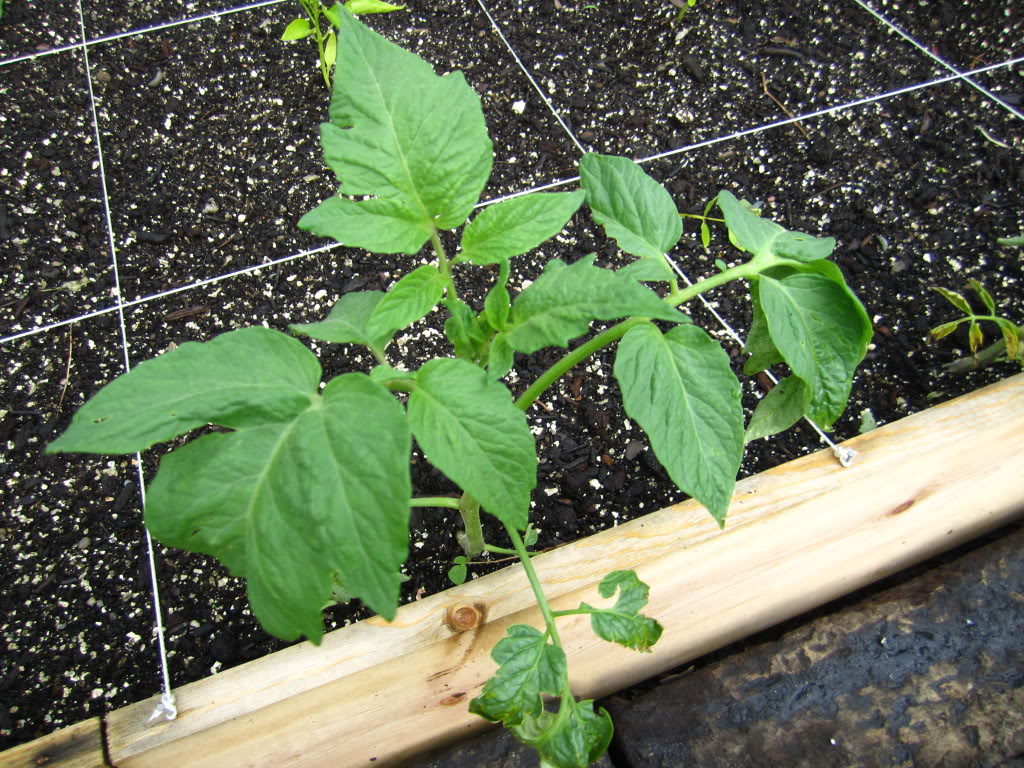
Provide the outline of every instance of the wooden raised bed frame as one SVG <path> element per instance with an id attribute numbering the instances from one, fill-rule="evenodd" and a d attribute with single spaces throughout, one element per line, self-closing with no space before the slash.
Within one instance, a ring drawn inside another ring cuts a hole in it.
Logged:
<path id="1" fill-rule="evenodd" d="M 559 620 L 575 693 L 588 698 L 609 694 L 847 593 L 1008 522 L 1024 510 L 1024 373 L 845 442 L 861 454 L 852 468 L 842 469 L 827 449 L 744 480 L 737 485 L 726 529 L 721 532 L 699 503 L 685 502 L 573 543 L 533 559 L 555 609 L 596 601 L 596 584 L 608 571 L 631 567 L 652 588 L 647 613 L 662 622 L 666 631 L 651 654 L 636 653 L 596 639 L 585 616 Z M 156 697 L 0 754 L 0 768 L 40 765 L 85 768 L 93 766 L 259 766 L 316 768 L 394 764 L 488 726 L 465 707 L 494 669 L 489 653 L 511 623 L 543 624 L 527 582 L 518 565 L 401 607 L 393 624 L 374 618 L 329 633 L 320 648 L 304 643 L 177 689 L 178 720 L 149 723 Z M 451 629 L 449 615 L 461 608 L 481 619 L 476 627 L 460 633 Z M 99 747 L 103 727 L 109 763 Z"/>

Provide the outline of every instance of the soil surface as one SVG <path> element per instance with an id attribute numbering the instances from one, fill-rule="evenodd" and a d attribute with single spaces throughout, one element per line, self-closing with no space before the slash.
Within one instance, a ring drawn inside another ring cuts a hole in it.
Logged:
<path id="1" fill-rule="evenodd" d="M 0 623 L 5 645 L 0 664 L 0 749 L 151 695 L 160 689 L 137 464 L 132 457 L 45 456 L 43 450 L 90 395 L 125 369 L 174 345 L 257 323 L 284 330 L 289 323 L 318 320 L 346 291 L 386 287 L 426 257 L 382 257 L 340 247 L 303 255 L 326 244 L 294 227 L 299 217 L 334 190 L 320 157 L 317 130 L 328 103 L 310 41 L 283 43 L 277 38 L 299 6 L 275 4 L 24 59 L 16 57 L 80 41 L 76 14 L 8 0 L 0 26 L 0 460 Z M 584 149 L 643 158 L 672 152 L 644 166 L 671 191 L 680 210 L 696 213 L 722 188 L 761 204 L 764 214 L 792 229 L 837 238 L 835 258 L 872 317 L 876 334 L 834 438 L 856 435 L 865 410 L 883 424 L 1020 370 L 1009 363 L 954 377 L 941 367 L 966 351 L 966 336 L 928 345 L 927 329 L 958 315 L 931 287 L 963 288 L 970 277 L 985 283 L 1008 318 L 1023 323 L 1021 251 L 995 243 L 1024 229 L 1024 121 L 1007 109 L 1022 102 L 1024 67 L 1010 66 L 976 78 L 1001 102 L 960 80 L 920 89 L 790 125 L 754 131 L 773 122 L 940 78 L 949 72 L 854 3 L 767 0 L 757 3 L 703 0 L 678 24 L 670 3 L 493 0 L 487 13 L 473 0 L 452 0 L 367 19 L 386 37 L 428 59 L 440 73 L 460 68 L 480 94 L 497 155 L 486 198 L 571 179 Z M 588 534 L 682 499 L 620 407 L 610 349 L 567 376 L 530 415 L 541 459 L 533 516 L 544 548 Z M 243 585 L 206 557 L 156 547 L 172 682 L 177 686 L 278 649 L 248 612 Z M 998 0 L 962 10 L 959 4 L 881 3 L 878 8 L 951 63 L 968 68 L 998 63 L 1023 54 L 1024 17 L 1014 0 Z M 448 510 L 415 510 L 404 600 L 443 589 L 456 545 Z M 220 10 L 213 2 L 81 2 L 88 40 Z M 602 266 L 625 263 L 613 244 L 582 210 L 559 236 L 517 263 L 511 286 L 519 290 L 554 256 L 570 261 L 595 251 Z M 821 447 L 815 432 L 803 425 L 749 447 L 741 473 L 753 473 Z M 740 257 L 719 233 L 706 253 L 690 227 L 672 257 L 695 280 Z M 391 361 L 413 367 L 422 356 L 446 353 L 444 339 L 427 318 L 393 347 Z M 742 335 L 750 326 L 750 304 L 742 286 L 713 293 L 713 306 Z M 328 377 L 371 364 L 357 349 L 314 344 Z M 510 385 L 518 392 L 561 355 L 555 350 L 517 359 Z M 420 460 L 413 467 L 417 495 L 454 493 L 449 482 Z M 483 269 L 458 275 L 460 292 L 479 304 L 495 275 Z M 744 356 L 707 310 L 695 304 L 692 317 L 721 340 L 740 370 Z M 342 606 L 326 612 L 329 628 L 365 617 L 362 609 Z M 142 477 L 151 477 L 166 446 L 142 456 Z M 500 29 L 541 89 L 536 92 L 496 30 Z M 745 379 L 745 406 L 754 407 L 762 382 Z M 117 284 L 124 302 L 124 335 L 116 303 Z"/>

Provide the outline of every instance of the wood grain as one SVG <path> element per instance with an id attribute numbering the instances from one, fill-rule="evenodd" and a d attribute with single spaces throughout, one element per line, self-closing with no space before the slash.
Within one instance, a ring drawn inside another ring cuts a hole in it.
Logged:
<path id="1" fill-rule="evenodd" d="M 1024 382 L 1022 374 L 846 442 L 861 454 L 852 468 L 841 468 L 830 451 L 822 451 L 739 482 L 724 532 L 694 501 L 677 505 L 537 557 L 534 562 L 556 609 L 597 601 L 596 584 L 608 571 L 632 567 L 652 588 L 648 612 L 666 627 L 652 654 L 638 654 L 596 639 L 585 616 L 559 620 L 576 694 L 589 697 L 610 693 L 798 614 L 1001 525 L 1024 511 Z M 155 766 L 375 766 L 396 764 L 421 751 L 458 739 L 488 725 L 465 709 L 495 667 L 488 654 L 511 623 L 543 624 L 520 568 L 512 567 L 403 607 L 391 625 L 376 618 L 329 633 L 320 649 L 305 643 L 178 689 L 178 720 L 148 724 L 155 698 L 108 715 L 109 750 L 118 767 Z M 454 633 L 445 618 L 461 605 L 475 606 L 486 618 L 478 628 Z"/>

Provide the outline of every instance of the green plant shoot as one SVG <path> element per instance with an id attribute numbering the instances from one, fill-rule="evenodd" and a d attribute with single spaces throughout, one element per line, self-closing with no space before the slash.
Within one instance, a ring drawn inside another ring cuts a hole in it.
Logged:
<path id="1" fill-rule="evenodd" d="M 337 57 L 337 31 L 340 27 L 341 17 L 337 7 L 326 7 L 318 0 L 298 0 L 305 13 L 305 17 L 297 17 L 288 24 L 281 37 L 284 41 L 296 40 L 313 37 L 316 42 L 320 64 L 321 74 L 328 89 L 332 88 L 332 73 Z M 346 0 L 344 7 L 352 14 L 384 13 L 403 9 L 405 5 L 397 5 L 378 0 Z M 0 13 L 2 13 L 2 0 L 0 0 Z"/>
<path id="2" fill-rule="evenodd" d="M 930 340 L 936 341 L 950 335 L 962 324 L 968 323 L 968 344 L 971 357 L 955 361 L 946 367 L 947 371 L 958 372 L 1012 359 L 1024 366 L 1024 356 L 1020 340 L 1024 328 L 996 313 L 996 301 L 978 280 L 970 279 L 969 284 L 987 310 L 986 314 L 976 314 L 968 300 L 963 294 L 940 287 L 931 288 L 964 314 L 963 318 L 938 325 L 929 331 Z M 992 322 L 998 327 L 1002 338 L 982 350 L 985 338 L 980 322 Z"/>
<path id="3" fill-rule="evenodd" d="M 465 529 L 455 532 L 464 549 L 449 573 L 453 581 L 464 581 L 473 559 L 487 552 L 517 555 L 543 615 L 543 626 L 513 625 L 491 653 L 498 668 L 469 708 L 490 721 L 503 722 L 551 768 L 583 768 L 599 758 L 613 735 L 609 713 L 573 696 L 557 621 L 567 615 L 587 615 L 597 636 L 643 653 L 662 635 L 658 621 L 643 614 L 650 590 L 632 571 L 613 571 L 601 581 L 594 599 L 571 610 L 552 611 L 527 547 L 537 541 L 528 519 L 537 476 L 536 444 L 525 414 L 554 382 L 595 353 L 617 344 L 614 369 L 627 415 L 647 432 L 653 450 L 673 481 L 724 525 L 745 440 L 781 431 L 806 414 L 827 428 L 841 414 L 872 331 L 866 313 L 829 257 L 835 242 L 785 230 L 724 189 L 715 198 L 731 243 L 750 258 L 681 289 L 663 256 L 676 248 L 683 228 L 670 194 L 630 159 L 593 154 L 582 156 L 579 190 L 522 195 L 474 211 L 491 172 L 492 150 L 478 96 L 458 71 L 439 78 L 425 61 L 387 41 L 338 6 L 338 64 L 346 74 L 345 87 L 336 87 L 321 137 L 326 163 L 341 182 L 337 192 L 300 219 L 301 228 L 371 252 L 416 254 L 427 246 L 433 262 L 415 267 L 385 292 L 371 290 L 346 293 L 324 319 L 291 326 L 292 334 L 369 349 L 377 363 L 371 370 L 343 374 L 326 382 L 316 357 L 296 337 L 258 326 L 232 331 L 205 343 L 185 343 L 107 384 L 84 405 L 50 451 L 133 453 L 213 423 L 227 430 L 196 438 L 164 456 L 147 494 L 145 521 L 163 544 L 211 554 L 245 580 L 253 611 L 267 630 L 285 639 L 322 637 L 322 608 L 333 599 L 357 597 L 388 620 L 396 616 L 411 506 L 457 507 Z M 749 284 L 755 307 L 745 369 L 749 375 L 784 361 L 791 372 L 744 423 L 740 383 L 722 346 L 679 309 L 698 296 L 737 279 Z M 598 267 L 592 254 L 569 262 L 553 258 L 533 283 L 513 297 L 507 283 L 516 259 L 562 231 L 585 202 L 590 215 L 634 262 L 619 271 Z M 389 348 L 398 331 L 439 312 L 452 355 L 423 361 L 415 371 L 398 371 L 389 364 Z M 413 437 L 428 460 L 464 491 L 461 499 L 412 497 L 410 462 Z M 566 351 L 516 399 L 503 379 L 520 357 L 553 347 Z M 498 276 L 481 306 L 459 297 L 453 274 L 497 264 Z M 512 547 L 484 541 L 480 510 L 500 520 Z M 457 252 L 446 251 L 440 232 L 459 231 Z"/>

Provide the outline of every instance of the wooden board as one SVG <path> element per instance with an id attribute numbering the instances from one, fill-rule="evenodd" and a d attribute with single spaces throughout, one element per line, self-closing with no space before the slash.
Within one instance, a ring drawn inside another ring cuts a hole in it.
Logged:
<path id="1" fill-rule="evenodd" d="M 841 469 L 829 450 L 816 453 L 738 483 L 727 528 L 721 532 L 700 505 L 689 501 L 574 543 L 534 559 L 550 600 L 559 609 L 599 600 L 594 586 L 610 570 L 632 567 L 652 588 L 648 613 L 662 621 L 666 632 L 652 654 L 637 654 L 596 639 L 584 617 L 559 621 L 577 695 L 605 695 L 821 604 L 1000 525 L 1024 511 L 1024 373 L 846 442 L 861 454 L 853 468 Z M 489 652 L 511 623 L 542 624 L 524 575 L 515 566 L 401 608 L 392 625 L 375 618 L 331 633 L 319 649 L 305 643 L 179 689 L 177 721 L 148 723 L 155 699 L 112 713 L 106 721 L 110 756 L 120 768 L 136 766 L 355 766 L 396 764 L 418 752 L 461 737 L 487 725 L 464 706 L 494 670 Z M 472 605 L 486 618 L 479 628 L 455 634 L 445 621 L 449 610 Z"/>
<path id="2" fill-rule="evenodd" d="M 18 746 L 0 753 L 0 768 L 38 768 L 43 765 L 49 768 L 103 768 L 108 765 L 104 758 L 102 742 L 102 723 L 98 717 L 76 724 L 29 743 Z"/>

